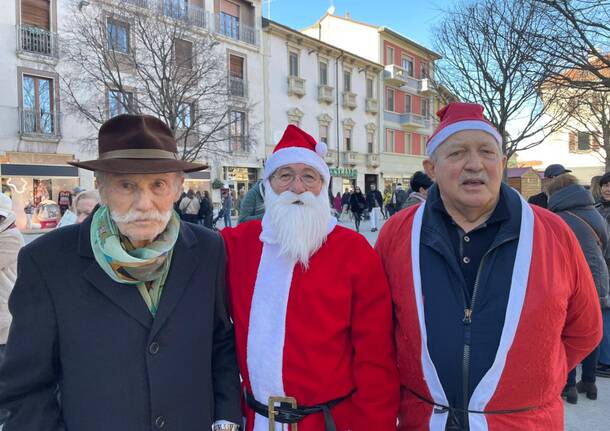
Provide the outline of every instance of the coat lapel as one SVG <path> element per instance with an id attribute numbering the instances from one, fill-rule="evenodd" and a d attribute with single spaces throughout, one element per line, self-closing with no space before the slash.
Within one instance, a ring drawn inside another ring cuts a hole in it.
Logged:
<path id="1" fill-rule="evenodd" d="M 154 320 L 150 336 L 154 337 L 161 328 L 173 311 L 182 296 L 197 265 L 197 258 L 191 249 L 195 245 L 197 241 L 195 236 L 189 227 L 182 221 L 179 235 L 174 250 L 170 270 L 163 291 L 155 319 Z"/>

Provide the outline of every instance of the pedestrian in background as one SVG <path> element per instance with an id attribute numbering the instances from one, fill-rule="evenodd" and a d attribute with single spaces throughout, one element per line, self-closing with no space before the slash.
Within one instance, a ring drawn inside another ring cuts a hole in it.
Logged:
<path id="1" fill-rule="evenodd" d="M 562 174 L 555 178 L 547 187 L 548 197 L 548 209 L 561 217 L 573 231 L 579 242 L 594 280 L 602 309 L 606 309 L 610 306 L 608 269 L 605 262 L 605 256 L 609 254 L 608 245 L 608 227 L 602 216 L 595 210 L 593 197 L 590 192 L 578 184 L 577 178 L 569 174 Z M 578 399 L 577 393 L 586 393 L 587 398 L 593 400 L 597 399 L 596 369 L 600 347 L 596 347 L 582 362 L 582 379 L 576 384 L 576 369 L 571 369 L 563 394 L 566 398 L 568 403 L 576 404 Z"/>
<path id="2" fill-rule="evenodd" d="M 416 171 L 413 175 L 410 181 L 410 187 L 413 191 L 405 203 L 404 207 L 406 208 L 426 201 L 427 196 L 427 192 L 429 188 L 433 185 L 433 182 L 428 175 L 420 171 Z"/>
<path id="3" fill-rule="evenodd" d="M 352 192 L 348 189 L 346 187 L 345 191 L 342 196 L 342 209 L 340 221 L 344 220 L 343 216 L 350 218 L 350 208 Z"/>
<path id="4" fill-rule="evenodd" d="M 392 192 L 390 187 L 386 187 L 383 197 L 383 205 L 384 203 L 383 210 L 383 218 L 387 220 L 389 216 L 389 210 L 388 205 L 390 205 L 391 200 L 392 196 Z"/>
<path id="5" fill-rule="evenodd" d="M 336 196 L 333 199 L 333 201 L 332 206 L 335 212 L 335 215 L 338 221 L 340 219 L 342 210 L 342 200 L 341 193 L 337 192 Z"/>
<path id="6" fill-rule="evenodd" d="M 592 195 L 594 200 L 596 203 L 600 202 L 602 196 L 601 193 L 601 189 L 599 183 L 602 176 L 595 176 L 591 178 L 590 185 L 590 191 Z"/>
<path id="7" fill-rule="evenodd" d="M 401 183 L 398 183 L 392 195 L 391 202 L 392 207 L 392 212 L 390 216 L 401 210 L 408 198 L 408 194 L 403 188 Z"/>
<path id="8" fill-rule="evenodd" d="M 604 329 L 603 336 L 599 349 L 599 353 L 598 364 L 596 374 L 599 377 L 610 378 L 610 310 L 607 309 L 602 311 Z M 599 180 L 600 193 L 601 195 L 600 200 L 595 207 L 605 220 L 608 226 L 610 227 L 610 172 L 606 172 Z M 606 257 L 607 266 L 610 268 L 610 258 Z"/>
<path id="9" fill-rule="evenodd" d="M 185 197 L 181 201 L 179 206 L 182 220 L 193 223 L 197 224 L 198 220 L 198 215 L 200 206 L 200 202 L 195 195 L 194 191 L 191 189 L 189 189 Z"/>
<path id="10" fill-rule="evenodd" d="M 213 212 L 213 208 L 209 194 L 210 193 L 206 190 L 201 198 L 200 204 L 199 217 L 202 221 L 202 224 L 206 227 L 210 229 L 212 228 Z"/>
<path id="11" fill-rule="evenodd" d="M 231 222 L 231 214 L 233 207 L 233 200 L 232 195 L 230 190 L 226 190 L 224 193 L 224 197 L 222 201 L 223 218 L 225 227 L 231 227 L 232 223 Z"/>
<path id="12" fill-rule="evenodd" d="M 541 193 L 532 196 L 528 199 L 528 203 L 536 205 L 544 208 L 548 208 L 548 195 L 547 186 L 551 183 L 553 179 L 563 174 L 573 172 L 570 170 L 566 169 L 563 165 L 559 164 L 550 164 L 545 170 L 543 174 L 542 183 L 542 189 Z"/>
<path id="13" fill-rule="evenodd" d="M 265 205 L 264 198 L 265 188 L 262 180 L 260 180 L 246 193 L 240 204 L 239 212 L 238 223 L 246 222 L 246 221 L 262 219 L 265 212 Z"/>
<path id="14" fill-rule="evenodd" d="M 368 192 L 366 197 L 369 214 L 370 214 L 371 232 L 377 231 L 382 215 L 381 210 L 383 206 L 383 198 L 380 191 L 378 191 L 375 184 L 370 184 L 370 191 Z"/>
<path id="15" fill-rule="evenodd" d="M 17 277 L 17 263 L 18 253 L 25 243 L 22 235 L 15 225 L 16 215 L 12 209 L 12 200 L 4 194 L 0 192 L 0 361 L 4 356 L 4 351 L 12 318 L 8 306 L 8 301 Z"/>
<path id="16" fill-rule="evenodd" d="M 358 233 L 359 229 L 363 213 L 363 212 L 367 206 L 365 197 L 362 192 L 359 186 L 356 186 L 353 193 L 351 194 L 349 208 L 354 218 L 355 226 Z"/>

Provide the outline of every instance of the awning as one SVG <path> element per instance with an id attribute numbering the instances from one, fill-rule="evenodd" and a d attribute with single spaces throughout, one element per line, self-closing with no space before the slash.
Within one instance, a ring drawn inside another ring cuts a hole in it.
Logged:
<path id="1" fill-rule="evenodd" d="M 20 176 L 43 177 L 78 177 L 78 169 L 79 168 L 67 165 L 52 165 L 30 164 L 0 164 L 0 175 L 5 176 Z"/>

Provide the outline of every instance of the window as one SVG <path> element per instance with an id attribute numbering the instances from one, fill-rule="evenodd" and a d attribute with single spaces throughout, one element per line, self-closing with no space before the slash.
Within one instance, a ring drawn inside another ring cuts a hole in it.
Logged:
<path id="1" fill-rule="evenodd" d="M 129 24 L 125 22 L 109 18 L 107 22 L 107 31 L 108 43 L 109 49 L 124 53 L 129 53 Z"/>
<path id="2" fill-rule="evenodd" d="M 295 52 L 290 52 L 289 55 L 289 76 L 294 77 L 298 77 L 299 75 L 299 54 Z"/>
<path id="3" fill-rule="evenodd" d="M 385 64 L 388 65 L 393 64 L 395 63 L 394 58 L 394 50 L 392 47 L 388 46 L 386 46 L 386 55 Z"/>
<path id="4" fill-rule="evenodd" d="M 174 42 L 175 60 L 177 66 L 187 69 L 192 69 L 193 65 L 193 46 L 192 42 L 180 39 L 175 39 Z"/>
<path id="5" fill-rule="evenodd" d="M 374 80 L 371 78 L 367 78 L 366 81 L 366 97 L 370 99 L 373 99 L 374 97 Z"/>
<path id="6" fill-rule="evenodd" d="M 231 111 L 229 114 L 230 123 L 229 127 L 229 131 L 230 151 L 234 151 L 241 152 L 246 151 L 246 138 L 245 134 L 246 124 L 246 116 L 245 112 L 239 111 Z"/>
<path id="7" fill-rule="evenodd" d="M 422 106 L 421 107 L 421 113 L 424 118 L 429 118 L 430 116 L 430 100 L 428 99 L 422 99 L 421 102 Z"/>
<path id="8" fill-rule="evenodd" d="M 395 111 L 394 96 L 395 92 L 393 89 L 387 88 L 386 91 L 386 110 L 394 112 Z"/>
<path id="9" fill-rule="evenodd" d="M 411 96 L 409 95 L 405 95 L 405 112 L 407 113 L 412 112 L 411 106 L 412 108 L 411 101 Z"/>
<path id="10" fill-rule="evenodd" d="M 320 141 L 325 143 L 328 144 L 328 126 L 326 125 L 320 125 Z"/>
<path id="11" fill-rule="evenodd" d="M 373 153 L 374 149 L 374 133 L 372 132 L 367 132 L 367 145 L 368 153 L 371 154 Z"/>
<path id="12" fill-rule="evenodd" d="M 190 128 L 192 124 L 194 109 L 193 105 L 189 103 L 180 103 L 177 114 L 177 127 L 184 129 Z"/>
<path id="13" fill-rule="evenodd" d="M 351 129 L 345 129 L 344 132 L 344 137 L 345 151 L 351 151 L 352 149 L 352 133 Z"/>
<path id="14" fill-rule="evenodd" d="M 429 67 L 428 63 L 426 63 L 422 62 L 420 66 L 420 79 L 429 78 Z"/>
<path id="15" fill-rule="evenodd" d="M 421 135 L 420 138 L 420 150 L 419 154 L 421 155 L 425 155 L 426 153 L 426 145 L 429 139 L 429 136 L 425 135 Z"/>
<path id="16" fill-rule="evenodd" d="M 328 66 L 326 62 L 320 60 L 319 65 L 319 84 L 322 85 L 327 85 L 328 83 Z"/>
<path id="17" fill-rule="evenodd" d="M 591 149 L 591 144 L 590 133 L 586 132 L 581 132 L 579 131 L 577 135 L 577 141 L 578 147 L 577 147 L 579 151 L 586 151 Z"/>
<path id="18" fill-rule="evenodd" d="M 55 132 L 53 86 L 53 80 L 34 76 L 24 75 L 22 79 L 22 109 L 21 132 L 28 133 L 52 134 Z"/>
<path id="19" fill-rule="evenodd" d="M 230 90 L 230 94 L 234 96 L 245 97 L 246 95 L 245 81 L 244 79 L 245 73 L 245 69 L 244 65 L 245 61 L 245 58 L 236 55 L 230 54 L 229 57 L 229 68 Z"/>
<path id="20" fill-rule="evenodd" d="M 395 140 L 395 136 L 394 130 L 388 129 L 386 131 L 386 136 L 385 151 L 388 152 L 395 152 L 395 143 L 394 138 Z"/>
<path id="21" fill-rule="evenodd" d="M 405 133 L 404 136 L 405 154 L 415 154 L 413 153 L 412 140 L 412 134 L 410 133 Z"/>
<path id="22" fill-rule="evenodd" d="M 413 77 L 414 75 L 414 68 L 413 59 L 409 57 L 402 57 L 401 62 L 401 64 L 402 68 L 406 71 L 409 76 Z"/>
<path id="23" fill-rule="evenodd" d="M 343 88 L 345 92 L 351 92 L 351 71 L 347 70 L 345 70 L 343 74 Z"/>
<path id="24" fill-rule="evenodd" d="M 224 35 L 235 39 L 239 39 L 239 26 L 240 6 L 227 0 L 221 0 L 221 8 L 219 16 L 219 32 Z"/>
<path id="25" fill-rule="evenodd" d="M 132 93 L 128 92 L 123 92 L 116 90 L 108 90 L 108 107 L 109 119 L 118 115 L 127 113 L 131 111 L 133 100 Z"/>
<path id="26" fill-rule="evenodd" d="M 21 23 L 24 24 L 46 29 L 50 31 L 50 1 L 46 0 L 21 0 Z"/>

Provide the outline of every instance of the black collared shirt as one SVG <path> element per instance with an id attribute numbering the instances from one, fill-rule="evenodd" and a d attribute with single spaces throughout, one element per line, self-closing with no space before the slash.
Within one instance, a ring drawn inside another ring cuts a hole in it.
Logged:
<path id="1" fill-rule="evenodd" d="M 447 230 L 452 247 L 462 273 L 467 289 L 466 293 L 469 300 L 472 296 L 480 264 L 483 257 L 491 247 L 503 221 L 509 220 L 509 212 L 507 207 L 506 200 L 501 190 L 500 195 L 496 207 L 487 221 L 467 233 L 455 223 L 447 211 L 441 199 L 437 199 L 432 205 L 432 209 L 441 213 Z"/>

